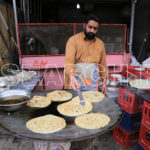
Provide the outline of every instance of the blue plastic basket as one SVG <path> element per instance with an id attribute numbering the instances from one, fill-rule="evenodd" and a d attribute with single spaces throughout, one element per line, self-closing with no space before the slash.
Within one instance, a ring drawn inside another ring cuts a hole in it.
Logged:
<path id="1" fill-rule="evenodd" d="M 144 150 L 144 149 L 139 143 L 137 149 L 138 150 Z"/>
<path id="2" fill-rule="evenodd" d="M 141 113 L 132 114 L 132 115 L 123 110 L 124 116 L 124 117 L 120 123 L 119 125 L 128 132 L 136 129 L 140 128 L 141 120 L 142 113 L 140 112 Z"/>

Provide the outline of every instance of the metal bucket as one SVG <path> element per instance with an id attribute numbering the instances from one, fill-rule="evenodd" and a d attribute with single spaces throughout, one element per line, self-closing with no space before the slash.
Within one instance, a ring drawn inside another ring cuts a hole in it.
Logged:
<path id="1" fill-rule="evenodd" d="M 0 92 L 0 110 L 9 111 L 14 111 L 18 110 L 24 106 L 27 101 L 31 98 L 31 93 L 25 90 L 21 90 L 15 89 L 17 90 L 6 90 L 2 92 Z"/>

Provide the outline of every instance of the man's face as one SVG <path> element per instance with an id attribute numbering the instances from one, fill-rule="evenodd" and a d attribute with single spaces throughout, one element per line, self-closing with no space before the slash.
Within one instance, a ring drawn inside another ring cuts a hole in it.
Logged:
<path id="1" fill-rule="evenodd" d="M 99 23 L 92 20 L 90 21 L 86 24 L 84 24 L 84 29 L 83 27 L 85 35 L 89 40 L 93 40 L 94 39 L 96 34 L 98 31 Z"/>

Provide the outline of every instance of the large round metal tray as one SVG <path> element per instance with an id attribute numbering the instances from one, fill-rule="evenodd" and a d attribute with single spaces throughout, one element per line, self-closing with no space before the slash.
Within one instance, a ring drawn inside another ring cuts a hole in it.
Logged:
<path id="1" fill-rule="evenodd" d="M 69 122 L 71 121 L 66 120 L 67 124 L 66 128 L 58 132 L 53 133 L 49 134 L 39 134 L 32 132 L 26 128 L 26 122 L 31 119 L 40 116 L 48 114 L 52 114 L 59 115 L 59 114 L 53 105 L 53 104 L 48 107 L 44 109 L 38 110 L 33 110 L 30 108 L 26 106 L 19 111 L 18 112 L 14 112 L 8 115 L 8 114 L 4 112 L 0 112 L 0 114 L 4 116 L 0 119 L 0 123 L 2 127 L 12 134 L 18 137 L 20 137 L 33 140 L 42 141 L 60 142 L 71 141 L 75 141 L 82 140 L 96 136 L 104 133 L 107 132 L 115 127 L 120 121 L 122 117 L 122 111 L 118 104 L 115 103 L 115 102 L 108 98 L 104 98 L 101 102 L 93 104 L 93 111 L 91 112 L 96 112 L 103 113 L 109 116 L 111 120 L 110 120 L 109 124 L 102 128 L 94 130 L 88 130 L 77 127 L 74 123 L 74 121 Z M 75 95 L 76 92 L 72 94 Z"/>

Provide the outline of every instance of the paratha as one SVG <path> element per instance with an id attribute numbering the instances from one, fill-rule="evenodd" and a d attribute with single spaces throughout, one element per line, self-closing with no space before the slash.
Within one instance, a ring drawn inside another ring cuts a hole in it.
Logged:
<path id="1" fill-rule="evenodd" d="M 102 92 L 94 91 L 87 91 L 82 93 L 83 97 L 83 99 L 88 101 L 91 102 L 100 102 L 102 99 L 103 101 L 104 95 Z"/>
<path id="2" fill-rule="evenodd" d="M 57 90 L 52 92 L 51 92 L 47 94 L 47 97 L 53 101 L 66 101 L 72 98 L 72 93 L 62 90 Z"/>
<path id="3" fill-rule="evenodd" d="M 101 128 L 107 125 L 110 121 L 110 117 L 104 114 L 98 113 L 89 113 L 91 114 L 86 114 L 75 118 L 75 123 L 78 127 L 86 129 L 96 129 Z"/>
<path id="4" fill-rule="evenodd" d="M 28 101 L 27 105 L 31 107 L 35 107 L 42 108 L 46 107 L 51 104 L 51 100 L 46 97 L 42 96 L 35 96 L 30 100 Z"/>
<path id="5" fill-rule="evenodd" d="M 142 89 L 150 89 L 150 81 L 146 79 L 137 79 L 130 81 L 130 86 L 135 88 Z"/>
<path id="6" fill-rule="evenodd" d="M 58 105 L 57 109 L 59 112 L 60 113 L 66 116 L 77 116 L 85 114 L 91 111 L 93 107 L 91 103 L 87 101 L 85 101 L 85 105 L 81 105 L 80 102 L 79 97 L 77 96 L 75 97 L 70 101 L 59 105 Z"/>
<path id="7" fill-rule="evenodd" d="M 48 114 L 50 115 L 47 115 L 40 117 L 35 118 L 30 120 L 26 123 L 26 127 L 33 132 L 38 133 L 51 133 L 56 132 L 64 128 L 65 128 L 66 124 L 65 120 L 62 118 L 54 115 Z"/>

